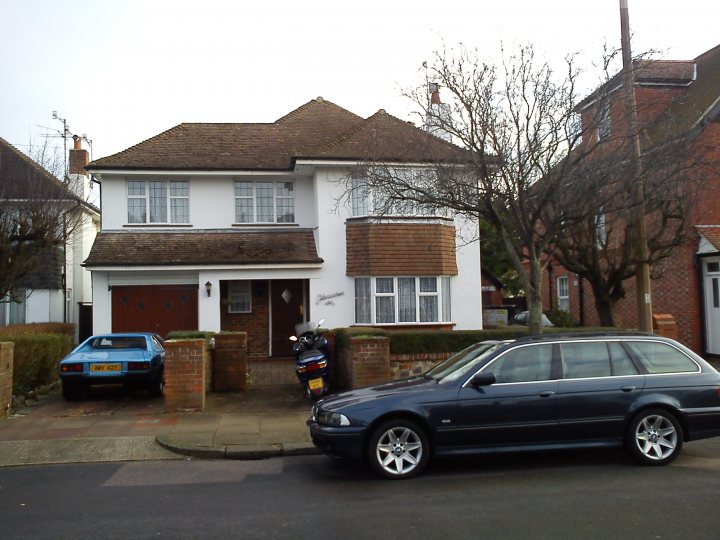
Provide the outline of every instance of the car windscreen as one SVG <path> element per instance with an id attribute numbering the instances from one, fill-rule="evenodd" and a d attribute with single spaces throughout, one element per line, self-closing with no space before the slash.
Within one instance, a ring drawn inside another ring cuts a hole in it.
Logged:
<path id="1" fill-rule="evenodd" d="M 453 355 L 427 372 L 425 376 L 436 380 L 441 383 L 455 381 L 461 378 L 471 371 L 490 355 L 508 343 L 493 341 L 475 344 Z"/>
<path id="2" fill-rule="evenodd" d="M 83 347 L 82 351 L 95 350 L 106 350 L 110 349 L 114 350 L 123 349 L 146 349 L 146 341 L 144 337 L 124 336 L 103 336 L 91 340 Z"/>

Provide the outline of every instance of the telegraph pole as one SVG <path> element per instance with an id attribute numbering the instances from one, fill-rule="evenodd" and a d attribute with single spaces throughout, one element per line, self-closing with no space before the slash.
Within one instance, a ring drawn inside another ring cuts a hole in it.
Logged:
<path id="1" fill-rule="evenodd" d="M 638 326 L 641 331 L 652 332 L 652 310 L 649 259 L 645 221 L 645 188 L 643 176 L 642 161 L 636 99 L 634 89 L 634 76 L 630 40 L 628 0 L 620 0 L 621 37 L 624 80 L 624 85 L 629 112 L 628 119 L 629 134 L 633 137 L 634 149 L 634 168 L 635 175 L 632 193 L 635 207 L 636 259 L 636 305 Z"/>

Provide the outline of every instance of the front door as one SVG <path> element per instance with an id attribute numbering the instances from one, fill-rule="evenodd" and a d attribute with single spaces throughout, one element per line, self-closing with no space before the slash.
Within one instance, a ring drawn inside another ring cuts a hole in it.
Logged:
<path id="1" fill-rule="evenodd" d="M 271 308 L 271 357 L 284 357 L 291 356 L 291 343 L 288 338 L 295 333 L 295 325 L 304 321 L 304 280 L 274 280 L 270 282 Z"/>
<path id="2" fill-rule="evenodd" d="M 704 259 L 703 265 L 705 300 L 705 308 L 707 352 L 711 354 L 720 354 L 720 258 Z"/>

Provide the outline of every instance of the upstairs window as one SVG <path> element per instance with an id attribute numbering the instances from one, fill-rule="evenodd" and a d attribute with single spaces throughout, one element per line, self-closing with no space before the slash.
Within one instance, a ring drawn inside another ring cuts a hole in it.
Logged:
<path id="1" fill-rule="evenodd" d="M 235 201 L 235 223 L 295 223 L 294 198 L 294 182 L 243 181 L 236 181 L 234 185 Z"/>
<path id="2" fill-rule="evenodd" d="M 162 223 L 185 224 L 189 223 L 189 183 L 185 181 L 127 181 L 128 223 L 134 224 L 143 223 Z"/>
<path id="3" fill-rule="evenodd" d="M 406 190 L 401 189 L 405 185 L 420 188 L 428 193 L 432 193 L 437 183 L 437 176 L 436 171 L 430 169 L 416 168 L 388 168 L 353 174 L 351 181 L 351 194 L 350 198 L 352 217 L 373 216 L 429 216 L 444 215 L 445 212 L 419 204 L 415 201 L 402 199 Z M 397 193 L 379 188 L 383 183 L 383 176 L 388 178 L 387 184 L 394 187 Z"/>
<path id="4" fill-rule="evenodd" d="M 601 101 L 597 125 L 597 130 L 598 140 L 602 140 L 610 137 L 612 130 L 610 108 L 610 104 L 608 100 Z"/>

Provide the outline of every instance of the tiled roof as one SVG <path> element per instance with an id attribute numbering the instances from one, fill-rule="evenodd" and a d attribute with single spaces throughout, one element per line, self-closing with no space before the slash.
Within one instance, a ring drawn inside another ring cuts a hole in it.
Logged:
<path id="1" fill-rule="evenodd" d="M 687 91 L 676 101 L 671 105 L 661 118 L 648 132 L 648 138 L 653 144 L 678 136 L 692 135 L 694 129 L 704 127 L 705 123 L 716 118 L 720 109 L 720 44 L 714 48 L 697 57 L 694 61 L 697 71 L 697 79 L 689 85 Z"/>
<path id="2" fill-rule="evenodd" d="M 99 232 L 84 265 L 89 267 L 100 266 L 142 266 L 207 265 L 294 264 L 316 264 L 324 262 L 317 253 L 314 235 L 312 229 L 230 230 L 153 231 L 146 230 Z"/>
<path id="3" fill-rule="evenodd" d="M 19 199 L 38 198 L 50 200 L 77 200 L 76 196 L 58 179 L 36 162 L 18 150 L 5 140 L 0 137 L 0 199 Z"/>
<path id="4" fill-rule="evenodd" d="M 291 170 L 296 158 L 317 159 L 373 160 L 425 162 L 432 160 L 452 161 L 466 158 L 461 149 L 434 136 L 421 129 L 381 111 L 366 120 L 322 98 L 318 97 L 270 124 L 230 124 L 184 123 L 116 154 L 93 161 L 87 170 L 116 169 L 219 170 Z"/>
<path id="5" fill-rule="evenodd" d="M 636 68 L 635 77 L 636 84 L 671 84 L 688 87 L 686 91 L 646 130 L 641 140 L 643 146 L 650 147 L 693 135 L 698 128 L 702 129 L 706 123 L 716 118 L 720 112 L 720 44 L 690 61 L 640 61 L 635 63 Z M 596 90 L 577 105 L 576 110 L 584 109 L 605 92 L 610 92 L 620 84 L 620 73 Z"/>

